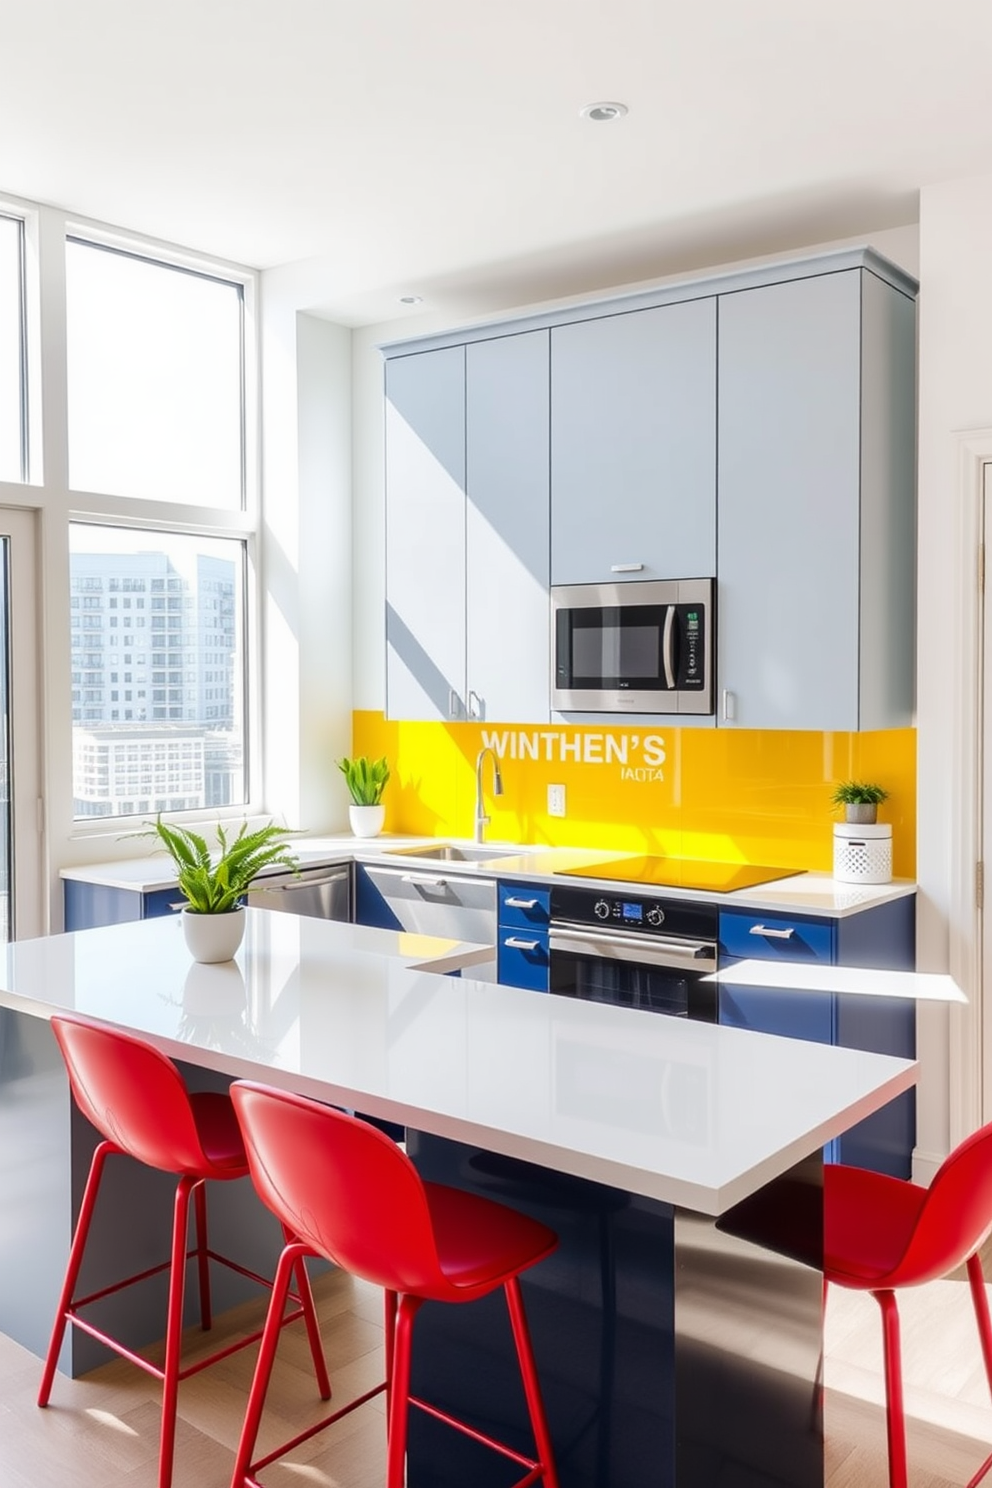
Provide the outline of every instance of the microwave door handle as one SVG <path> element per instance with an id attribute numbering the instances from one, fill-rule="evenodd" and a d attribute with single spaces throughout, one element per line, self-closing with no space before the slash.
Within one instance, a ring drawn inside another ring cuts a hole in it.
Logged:
<path id="1" fill-rule="evenodd" d="M 663 635 L 662 651 L 665 679 L 668 690 L 674 690 L 676 685 L 674 662 L 674 636 L 677 614 L 675 605 L 671 604 L 666 607 Z"/>

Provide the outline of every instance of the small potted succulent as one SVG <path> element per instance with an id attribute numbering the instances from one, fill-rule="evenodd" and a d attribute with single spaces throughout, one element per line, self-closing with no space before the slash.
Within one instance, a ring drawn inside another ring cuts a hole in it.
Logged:
<path id="1" fill-rule="evenodd" d="M 349 808 L 349 818 L 352 831 L 355 836 L 365 838 L 377 836 L 382 829 L 385 817 L 385 809 L 382 803 L 382 795 L 390 777 L 390 770 L 385 756 L 375 761 L 366 755 L 352 759 L 345 757 L 336 762 L 344 776 L 352 803 Z"/>
<path id="2" fill-rule="evenodd" d="M 210 964 L 232 959 L 243 937 L 245 921 L 243 899 L 255 877 L 266 867 L 284 866 L 296 871 L 299 865 L 297 856 L 289 851 L 285 841 L 296 833 L 270 821 L 250 831 L 246 821 L 231 838 L 219 822 L 215 828 L 216 850 L 212 850 L 205 837 L 185 827 L 165 823 L 159 816 L 146 832 L 134 835 L 156 836 L 171 856 L 177 872 L 179 890 L 187 901 L 181 916 L 187 943 L 196 961 Z"/>
<path id="3" fill-rule="evenodd" d="M 845 807 L 845 821 L 855 824 L 872 824 L 877 821 L 877 806 L 888 798 L 888 791 L 878 784 L 854 781 L 845 781 L 837 785 L 831 798 L 832 805 Z"/>

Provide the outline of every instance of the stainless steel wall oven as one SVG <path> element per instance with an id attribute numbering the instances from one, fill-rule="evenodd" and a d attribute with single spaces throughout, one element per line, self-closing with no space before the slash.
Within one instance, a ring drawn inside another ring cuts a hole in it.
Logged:
<path id="1" fill-rule="evenodd" d="M 550 991 L 556 994 L 711 1022 L 717 1021 L 717 985 L 701 979 L 717 967 L 718 910 L 705 904 L 583 887 L 554 885 L 551 894 L 550 943 Z"/>

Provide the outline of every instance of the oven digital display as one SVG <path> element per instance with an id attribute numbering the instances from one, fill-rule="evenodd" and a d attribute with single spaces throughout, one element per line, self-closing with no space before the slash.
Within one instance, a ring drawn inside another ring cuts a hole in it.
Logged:
<path id="1" fill-rule="evenodd" d="M 624 919 L 633 920 L 639 922 L 643 921 L 643 905 L 632 902 L 622 902 L 621 907 L 622 915 Z"/>

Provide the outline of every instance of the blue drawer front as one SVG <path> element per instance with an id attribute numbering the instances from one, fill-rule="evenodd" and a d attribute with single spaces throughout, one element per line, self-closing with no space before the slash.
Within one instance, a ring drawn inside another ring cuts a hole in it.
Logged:
<path id="1" fill-rule="evenodd" d="M 531 929 L 546 932 L 550 919 L 550 890 L 529 884 L 517 884 L 500 882 L 498 887 L 499 899 L 499 923 L 501 927 Z"/>
<path id="2" fill-rule="evenodd" d="M 721 911 L 719 924 L 721 968 L 727 956 L 771 960 L 814 962 L 833 965 L 835 926 L 829 921 L 791 917 L 787 919 L 776 915 L 763 915 L 758 912 Z"/>
<path id="3" fill-rule="evenodd" d="M 501 927 L 497 937 L 498 957 L 498 980 L 500 984 L 544 992 L 549 991 L 549 948 L 547 935 L 543 934 Z"/>
<path id="4" fill-rule="evenodd" d="M 174 906 L 182 907 L 183 897 L 177 887 L 165 890 L 150 892 L 144 896 L 142 918 L 160 917 L 179 912 Z"/>

